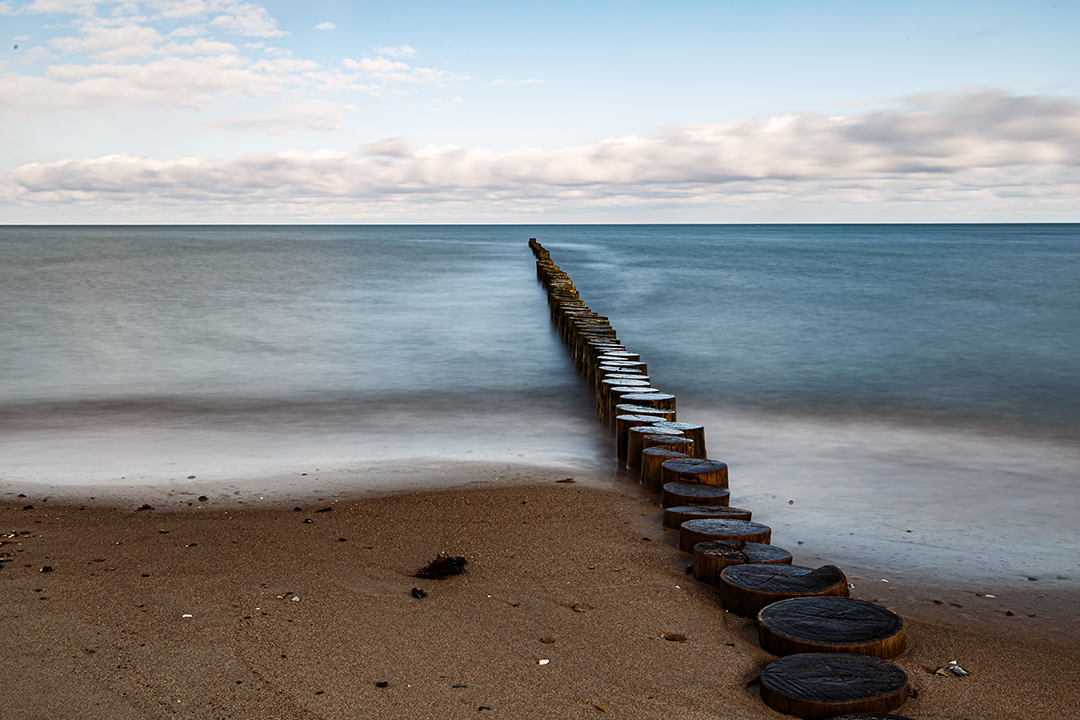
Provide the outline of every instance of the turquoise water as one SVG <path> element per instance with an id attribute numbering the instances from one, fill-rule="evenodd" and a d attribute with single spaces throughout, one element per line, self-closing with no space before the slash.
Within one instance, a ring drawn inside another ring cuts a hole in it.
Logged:
<path id="1" fill-rule="evenodd" d="M 735 500 L 784 518 L 784 526 L 811 536 L 855 514 L 870 525 L 924 538 L 939 559 L 944 545 L 966 549 L 1034 538 L 1053 527 L 1054 547 L 1040 566 L 1066 578 L 1080 573 L 1076 522 L 1080 504 L 1080 225 L 804 226 L 85 227 L 0 228 L 0 482 L 42 486 L 183 486 L 189 475 L 225 485 L 308 471 L 354 473 L 354 483 L 375 483 L 379 467 L 478 461 L 606 472 L 612 467 L 609 439 L 593 420 L 592 401 L 553 332 L 526 240 L 538 237 L 594 310 L 609 317 L 624 343 L 647 359 L 654 386 L 678 396 L 681 418 L 706 424 L 711 455 L 730 463 Z"/>

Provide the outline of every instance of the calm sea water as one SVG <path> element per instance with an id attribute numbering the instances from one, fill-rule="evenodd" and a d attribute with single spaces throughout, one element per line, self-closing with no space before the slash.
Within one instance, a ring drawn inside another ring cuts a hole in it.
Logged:
<path id="1" fill-rule="evenodd" d="M 526 240 L 536 236 L 574 280 L 588 305 L 610 318 L 624 343 L 647 359 L 654 386 L 679 396 L 681 418 L 706 424 L 711 455 L 729 462 L 736 499 L 782 517 L 790 532 L 826 533 L 852 514 L 896 539 L 892 557 L 911 557 L 916 535 L 948 571 L 946 548 L 1013 541 L 1055 531 L 1050 557 L 1036 568 L 1066 577 L 1080 575 L 1080 441 L 1080 225 L 1066 225 L 812 226 L 73 227 L 0 227 L 0 481 L 61 485 L 183 484 L 188 476 L 223 482 L 312 471 L 358 471 L 359 482 L 375 482 L 375 468 L 468 460 L 597 469 L 610 467 L 609 439 L 593 421 L 591 399 L 554 334 Z"/>

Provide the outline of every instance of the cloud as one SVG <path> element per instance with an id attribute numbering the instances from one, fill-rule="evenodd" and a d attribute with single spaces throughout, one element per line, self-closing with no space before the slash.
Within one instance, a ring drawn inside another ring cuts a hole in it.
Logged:
<path id="1" fill-rule="evenodd" d="M 324 31 L 328 31 L 332 30 L 336 28 L 336 24 L 328 21 L 317 24 L 318 25 L 314 26 L 316 30 Z"/>
<path id="2" fill-rule="evenodd" d="M 368 146 L 360 156 L 333 150 L 306 152 L 293 150 L 221 160 L 190 158 L 167 161 L 123 155 L 22 165 L 0 178 L 0 200 L 24 206 L 54 206 L 80 202 L 135 202 L 149 207 L 180 208 L 194 202 L 203 206 L 273 208 L 280 216 L 303 215 L 317 208 L 351 217 L 371 213 L 408 217 L 440 207 L 449 212 L 546 212 L 570 208 L 589 214 L 608 208 L 678 207 L 687 208 L 758 207 L 774 213 L 797 204 L 809 208 L 838 203 L 851 207 L 979 205 L 1018 207 L 1041 203 L 1077 214 L 1075 200 L 1080 192 L 1080 103 L 1066 98 L 1012 96 L 986 90 L 912 98 L 897 107 L 850 117 L 792 114 L 769 118 L 667 128 L 653 135 L 610 138 L 584 145 L 549 149 L 523 147 L 501 153 L 479 147 L 433 146 L 412 151 L 401 137 Z"/>
<path id="3" fill-rule="evenodd" d="M 331 103 L 313 103 L 288 106 L 277 112 L 254 114 L 241 114 L 224 116 L 205 121 L 198 125 L 199 129 L 208 131 L 239 134 L 254 133 L 276 135 L 288 132 L 320 132 L 347 129 L 342 109 L 356 109 L 351 106 L 343 108 Z"/>
<path id="4" fill-rule="evenodd" d="M 399 46 L 386 46 L 384 47 L 378 46 L 374 48 L 376 53 L 382 55 L 388 55 L 394 57 L 414 57 L 418 52 L 412 47 L 408 45 L 401 45 Z"/>
<path id="5" fill-rule="evenodd" d="M 8 16 L 15 15 L 17 11 L 15 9 L 11 3 L 5 0 L 6 1 L 0 2 L 0 15 L 6 15 Z"/>
<path id="6" fill-rule="evenodd" d="M 469 80 L 468 76 L 459 76 L 451 72 L 435 68 L 413 67 L 402 61 L 389 59 L 385 57 L 363 58 L 358 61 L 351 58 L 346 58 L 341 62 L 345 68 L 359 71 L 370 80 L 380 84 L 439 84 L 456 80 Z"/>
<path id="7" fill-rule="evenodd" d="M 258 4 L 239 2 L 228 2 L 221 0 L 215 0 L 209 7 L 210 13 L 221 12 L 210 22 L 210 26 L 222 29 L 242 35 L 256 37 L 279 37 L 289 35 L 289 33 L 279 30 L 276 22 L 265 8 Z"/>
<path id="8" fill-rule="evenodd" d="M 97 3 L 92 0 L 36 0 L 28 6 L 23 6 L 24 10 L 31 13 L 39 13 L 50 14 L 69 13 L 87 16 L 91 16 L 95 13 Z"/>
<path id="9" fill-rule="evenodd" d="M 164 38 L 155 29 L 136 24 L 128 24 L 118 27 L 109 27 L 99 24 L 86 24 L 83 28 L 83 37 L 60 37 L 51 39 L 48 45 L 55 50 L 70 54 L 93 53 L 92 58 L 107 62 L 118 62 L 137 56 L 146 56 L 154 53 L 153 46 Z"/>
<path id="10" fill-rule="evenodd" d="M 413 154 L 412 150 L 406 139 L 401 137 L 387 139 L 380 142 L 367 145 L 363 149 L 362 154 L 369 156 L 382 156 L 402 158 L 408 157 Z"/>
<path id="11" fill-rule="evenodd" d="M 207 4 L 204 0 L 156 0 L 150 4 L 157 9 L 163 18 L 176 19 L 201 16 L 206 12 Z"/>
<path id="12" fill-rule="evenodd" d="M 234 44 L 200 38 L 191 42 L 183 43 L 172 41 L 161 46 L 157 50 L 158 54 L 167 55 L 234 55 L 238 53 L 238 49 Z"/>
<path id="13" fill-rule="evenodd" d="M 215 55 L 191 58 L 167 57 L 141 65 L 104 63 L 86 65 L 72 64 L 49 66 L 44 77 L 21 77 L 9 74 L 0 74 L 0 113 L 24 113 L 42 111 L 71 110 L 106 111 L 127 108 L 210 108 L 213 97 L 264 97 L 276 94 L 299 82 L 296 73 L 315 68 L 315 63 L 287 58 L 265 59 L 254 62 L 246 58 L 227 55 Z"/>

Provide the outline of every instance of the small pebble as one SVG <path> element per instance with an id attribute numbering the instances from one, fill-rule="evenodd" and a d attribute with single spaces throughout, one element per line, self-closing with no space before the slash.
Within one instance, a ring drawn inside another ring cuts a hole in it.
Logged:
<path id="1" fill-rule="evenodd" d="M 40 572 L 45 573 L 50 572 L 54 571 L 53 570 L 52 566 L 47 566 L 47 565 L 40 568 Z"/>
<path id="2" fill-rule="evenodd" d="M 1014 613 L 1011 611 L 1006 611 L 1005 615 L 1008 616 L 1014 616 Z"/>
<path id="3" fill-rule="evenodd" d="M 26 510 L 30 510 L 34 509 L 34 506 L 32 504 L 28 504 L 21 509 Z"/>
<path id="4" fill-rule="evenodd" d="M 1037 617 L 1036 613 L 1033 612 L 1028 614 L 1028 617 Z"/>
<path id="5" fill-rule="evenodd" d="M 418 588 L 413 588 L 411 593 L 414 598 L 421 599 L 427 596 L 427 592 L 425 590 Z"/>
<path id="6" fill-rule="evenodd" d="M 302 521 L 306 524 L 314 523 L 313 522 L 313 520 L 309 518 L 307 518 Z"/>
<path id="7" fill-rule="evenodd" d="M 389 685 L 388 681 L 375 681 L 375 686 L 379 688 L 385 688 Z"/>
<path id="8" fill-rule="evenodd" d="M 490 707 L 485 705 L 481 705 L 480 707 L 479 705 L 478 711 L 489 710 L 490 712 L 491 708 Z"/>
<path id="9" fill-rule="evenodd" d="M 343 537 L 339 537 L 338 540 L 340 542 L 346 542 L 347 540 L 347 538 Z"/>
<path id="10" fill-rule="evenodd" d="M 301 507 L 297 506 L 298 507 L 294 507 L 294 511 L 295 511 L 299 512 L 303 510 L 302 509 Z"/>
<path id="11" fill-rule="evenodd" d="M 197 499 L 201 502 L 206 502 L 208 501 L 208 497 L 206 496 L 201 496 Z"/>
<path id="12" fill-rule="evenodd" d="M 187 476 L 187 479 L 194 479 L 197 477 L 194 475 L 191 475 Z"/>
<path id="13" fill-rule="evenodd" d="M 460 684 L 456 684 L 451 687 L 453 688 L 467 688 L 467 684 L 462 683 Z"/>

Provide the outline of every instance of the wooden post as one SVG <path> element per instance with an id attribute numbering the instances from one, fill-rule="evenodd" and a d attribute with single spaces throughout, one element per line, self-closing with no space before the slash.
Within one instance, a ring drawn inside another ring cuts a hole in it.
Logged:
<path id="1" fill-rule="evenodd" d="M 686 453 L 662 447 L 650 447 L 642 449 L 641 459 L 640 482 L 649 490 L 655 492 L 660 489 L 660 466 L 666 460 L 684 457 L 689 457 Z"/>
<path id="2" fill-rule="evenodd" d="M 694 457 L 663 464 L 661 472 L 661 479 L 664 484 L 671 483 L 699 483 L 729 487 L 728 474 L 728 467 L 725 463 L 713 460 L 705 460 Z M 655 427 L 671 427 L 662 423 Z"/>
<path id="3" fill-rule="evenodd" d="M 609 389 L 608 393 L 609 397 L 609 405 L 604 408 L 604 412 L 602 416 L 602 423 L 611 425 L 611 420 L 616 414 L 615 407 L 623 403 L 623 398 L 628 395 L 661 395 L 660 391 L 652 387 L 647 388 L 627 386 L 617 386 Z"/>
<path id="4" fill-rule="evenodd" d="M 686 422 L 665 422 L 661 426 L 666 427 L 670 427 L 681 430 L 683 434 L 692 439 L 695 444 L 695 458 L 706 458 L 707 456 L 705 445 L 705 431 L 704 426 L 698 424 Z"/>
<path id="5" fill-rule="evenodd" d="M 756 522 L 737 520 L 713 519 L 698 519 L 683 522 L 680 526 L 680 534 L 679 547 L 684 552 L 691 553 L 696 543 L 713 540 L 730 540 L 768 544 L 771 539 L 771 528 Z"/>
<path id="6" fill-rule="evenodd" d="M 755 617 L 762 608 L 774 602 L 794 597 L 813 596 L 848 596 L 848 585 L 846 576 L 836 566 L 828 565 L 815 569 L 792 565 L 733 565 L 722 570 L 719 586 L 721 601 L 726 609 L 744 617 Z"/>
<path id="7" fill-rule="evenodd" d="M 645 415 L 655 416 L 662 419 L 669 419 L 674 416 L 675 411 L 657 408 L 651 408 L 646 406 L 629 404 L 620 404 L 615 406 L 615 415 L 622 414 Z"/>
<path id="8" fill-rule="evenodd" d="M 629 404 L 638 404 L 656 408 L 667 409 L 676 412 L 675 396 L 658 392 L 654 395 L 637 395 L 631 394 L 623 396 L 620 401 Z M 672 420 L 676 420 L 674 414 Z"/>
<path id="9" fill-rule="evenodd" d="M 693 450 L 693 441 L 685 437 L 667 435 L 654 433 L 645 435 L 643 439 L 643 449 L 647 449 L 651 447 L 662 447 L 684 453 L 692 456 Z M 657 485 L 659 485 L 659 472 L 657 478 Z"/>
<path id="10" fill-rule="evenodd" d="M 657 422 L 658 418 L 654 416 L 624 414 L 616 416 L 615 420 L 616 434 L 616 452 L 617 458 L 624 466 L 627 458 L 628 446 L 628 434 L 629 428 L 645 425 L 651 425 Z"/>
<path id="11" fill-rule="evenodd" d="M 662 507 L 693 505 L 720 506 L 727 506 L 729 502 L 730 492 L 725 486 L 697 483 L 669 482 L 662 485 Z"/>
<path id="12" fill-rule="evenodd" d="M 687 505 L 669 507 L 664 510 L 662 523 L 664 527 L 678 529 L 684 521 L 695 519 L 717 519 L 752 520 L 752 511 L 744 509 L 726 506 Z"/>
<path id="13" fill-rule="evenodd" d="M 641 453 L 645 446 L 644 439 L 646 435 L 657 434 L 652 432 L 653 426 L 642 425 L 640 426 L 628 428 L 627 461 L 627 466 L 631 468 L 641 468 Z M 668 435 L 676 437 L 682 437 L 681 431 L 675 430 L 665 430 L 658 434 Z"/>
<path id="14" fill-rule="evenodd" d="M 696 580 L 718 587 L 723 569 L 731 565 L 760 563 L 771 564 L 791 564 L 792 556 L 787 550 L 768 544 L 735 541 L 720 540 L 697 543 L 693 549 L 693 574 Z"/>
<path id="15" fill-rule="evenodd" d="M 766 667 L 761 676 L 760 694 L 763 702 L 777 712 L 810 720 L 822 720 L 850 714 L 870 713 L 869 720 L 880 716 L 873 713 L 889 713 L 902 706 L 908 697 L 908 678 L 905 672 L 888 661 L 873 657 L 839 653 L 801 653 L 780 658 Z"/>
<path id="16" fill-rule="evenodd" d="M 598 416 L 604 422 L 607 418 L 607 414 L 613 406 L 610 399 L 610 389 L 618 387 L 633 388 L 643 390 L 650 387 L 649 381 L 637 379 L 630 380 L 623 378 L 605 378 L 599 382 L 596 400 Z"/>
<path id="17" fill-rule="evenodd" d="M 848 597 L 800 597 L 780 601 L 767 606 L 758 613 L 760 645 L 767 651 L 779 656 L 808 652 L 832 652 L 853 653 L 888 659 L 896 658 L 906 650 L 906 641 L 903 621 L 899 615 L 877 604 Z"/>

